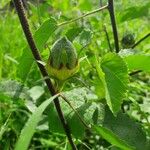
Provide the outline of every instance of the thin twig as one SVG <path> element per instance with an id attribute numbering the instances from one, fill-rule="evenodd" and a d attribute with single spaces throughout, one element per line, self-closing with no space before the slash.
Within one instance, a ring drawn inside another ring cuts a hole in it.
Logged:
<path id="1" fill-rule="evenodd" d="M 117 29 L 115 16 L 114 11 L 114 1 L 112 0 L 108 0 L 108 8 L 111 21 L 112 28 L 113 32 L 114 40 L 116 52 L 117 54 L 119 51 L 119 46 L 118 33 Z"/>
<path id="2" fill-rule="evenodd" d="M 136 75 L 137 74 L 141 72 L 142 72 L 142 70 L 139 70 L 129 73 L 130 76 Z"/>
<path id="3" fill-rule="evenodd" d="M 109 48 L 112 53 L 111 43 L 110 45 L 110 40 L 107 30 L 106 25 L 103 25 L 103 27 L 106 37 Z"/>
<path id="4" fill-rule="evenodd" d="M 45 68 L 42 64 L 38 63 L 38 61 L 42 61 L 41 57 L 35 44 L 35 42 L 33 38 L 32 34 L 30 30 L 28 21 L 26 17 L 22 2 L 21 0 L 14 0 L 14 2 L 20 21 L 21 25 L 29 45 L 31 49 L 33 55 L 41 72 L 42 76 L 45 78 L 45 81 L 49 90 L 49 92 L 53 95 L 57 94 L 56 93 L 55 89 L 50 79 L 44 77 L 46 77 L 48 76 L 48 74 Z M 62 124 L 65 132 L 67 136 L 71 146 L 73 150 L 77 150 L 77 149 L 72 139 L 72 138 L 71 134 L 70 129 L 65 119 L 62 111 L 61 108 L 59 101 L 59 100 L 57 97 L 54 101 L 55 106 L 57 111 Z"/>
<path id="5" fill-rule="evenodd" d="M 64 95 L 60 94 L 60 96 L 66 101 L 64 102 L 68 102 L 67 103 L 72 109 L 75 113 L 83 125 L 88 129 L 91 129 L 89 127 L 81 117 L 79 113 L 78 114 L 78 110 L 77 112 L 76 110 L 69 101 Z"/>
<path id="6" fill-rule="evenodd" d="M 104 16 L 102 11 L 102 24 L 103 30 L 105 33 L 108 45 L 111 52 L 112 52 L 112 48 L 110 42 L 109 34 L 108 34 L 106 26 L 104 22 Z M 104 6 L 103 5 L 103 1 L 101 0 L 100 1 L 100 7 Z"/>
<path id="7" fill-rule="evenodd" d="M 143 41 L 150 36 L 150 33 L 147 34 L 134 44 L 131 48 L 134 48 Z"/>
<path id="8" fill-rule="evenodd" d="M 103 10 L 104 9 L 105 9 L 109 6 L 107 5 L 106 5 L 102 7 L 97 9 L 85 14 L 78 17 L 69 21 L 61 22 L 63 23 L 58 24 L 58 26 L 62 26 L 67 24 L 72 23 L 81 19 L 88 16 L 96 13 Z"/>

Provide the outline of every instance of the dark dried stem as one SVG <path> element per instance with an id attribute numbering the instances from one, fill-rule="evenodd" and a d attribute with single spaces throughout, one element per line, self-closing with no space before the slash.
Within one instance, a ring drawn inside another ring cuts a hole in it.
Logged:
<path id="1" fill-rule="evenodd" d="M 150 33 L 147 34 L 134 44 L 131 48 L 134 48 L 147 38 L 150 36 Z"/>
<path id="2" fill-rule="evenodd" d="M 116 52 L 117 54 L 119 51 L 119 46 L 118 33 L 117 29 L 115 16 L 114 9 L 114 1 L 112 0 L 108 0 L 108 8 L 111 21 L 112 28 L 113 32 L 114 40 Z"/>
<path id="3" fill-rule="evenodd" d="M 54 95 L 58 92 L 56 92 L 54 87 L 50 79 L 45 77 L 49 76 L 48 75 L 48 74 L 45 68 L 42 64 L 38 63 L 38 61 L 42 61 L 41 57 L 36 46 L 31 32 L 29 26 L 29 24 L 26 17 L 22 2 L 21 0 L 14 0 L 14 2 L 22 27 L 27 40 L 30 47 L 33 55 L 41 72 L 41 73 L 44 78 L 49 91 L 52 95 Z M 55 106 L 57 111 L 62 124 L 65 132 L 67 136 L 71 146 L 73 150 L 77 150 L 77 149 L 72 139 L 70 130 L 68 125 L 65 119 L 62 111 L 61 108 L 59 101 L 59 100 L 57 97 L 54 101 Z"/>

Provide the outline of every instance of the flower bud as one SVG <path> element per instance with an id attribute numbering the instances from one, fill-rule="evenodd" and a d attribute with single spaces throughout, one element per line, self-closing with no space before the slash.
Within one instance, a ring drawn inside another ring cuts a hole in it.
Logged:
<path id="1" fill-rule="evenodd" d="M 124 35 L 121 41 L 123 49 L 124 48 L 131 48 L 134 43 L 135 43 L 135 39 L 133 34 L 129 33 L 125 35 Z"/>
<path id="2" fill-rule="evenodd" d="M 59 80 L 65 80 L 70 77 L 78 71 L 79 67 L 77 56 L 76 50 L 73 45 L 66 37 L 63 37 L 61 38 L 55 42 L 53 46 L 52 45 L 51 53 L 46 66 L 48 71 L 49 75 Z"/>

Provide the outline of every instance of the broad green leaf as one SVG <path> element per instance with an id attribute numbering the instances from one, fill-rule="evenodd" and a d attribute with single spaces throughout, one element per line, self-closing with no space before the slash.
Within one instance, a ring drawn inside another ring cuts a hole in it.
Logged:
<path id="1" fill-rule="evenodd" d="M 78 89 L 74 89 L 70 91 L 64 92 L 63 93 L 63 94 L 68 100 L 72 105 L 73 103 L 73 107 L 76 109 L 83 105 L 84 105 L 85 97 L 87 100 L 87 96 L 88 96 L 86 92 L 87 92 L 87 89 L 83 88 L 76 88 Z M 49 120 L 49 127 L 50 131 L 57 133 L 64 133 L 64 131 L 61 124 L 54 106 L 54 104 L 51 104 L 50 107 L 48 114 Z M 70 113 L 73 112 L 71 108 L 68 105 L 63 99 L 60 100 L 62 108 L 62 109 L 66 119 L 70 119 Z M 80 134 L 78 133 L 77 132 L 75 136 L 77 136 Z"/>
<path id="2" fill-rule="evenodd" d="M 82 105 L 78 108 L 76 110 L 82 119 L 86 124 L 86 125 L 97 124 L 101 123 L 104 117 L 104 113 L 103 113 L 104 111 L 103 106 L 99 104 L 98 106 L 96 102 L 95 104 L 94 102 L 92 103 L 86 103 Z M 86 127 L 83 124 L 80 119 L 75 112 L 71 111 L 73 112 L 73 116 L 71 113 L 68 117 L 68 119 L 67 119 L 71 129 L 72 133 L 73 134 L 75 138 L 82 139 L 84 136 L 85 131 Z M 96 115 L 95 113 L 96 110 Z"/>
<path id="3" fill-rule="evenodd" d="M 96 79 L 93 79 L 94 86 L 95 88 L 95 92 L 97 95 L 97 97 L 98 95 L 100 99 L 106 98 L 105 97 L 105 91 L 102 81 L 101 82 L 99 78 L 94 78 Z"/>
<path id="4" fill-rule="evenodd" d="M 84 136 L 85 128 L 85 127 L 82 123 L 78 116 L 72 111 L 74 113 L 70 114 L 69 113 L 68 119 L 67 117 L 68 123 L 70 126 L 71 131 L 74 136 L 74 137 L 79 139 L 83 137 Z M 83 120 L 86 120 L 86 121 L 85 121 L 87 124 L 87 121 L 85 118 L 85 116 L 83 116 L 87 113 L 86 112 L 91 104 L 89 103 L 85 103 L 87 104 L 84 104 L 77 109 L 76 109 L 79 114 Z M 89 115 L 89 118 L 86 118 L 89 119 L 91 119 Z M 89 122 L 88 123 L 89 125 Z"/>
<path id="5" fill-rule="evenodd" d="M 149 67 L 150 61 L 150 55 L 138 54 L 134 54 L 136 55 L 129 55 L 125 57 L 124 58 L 125 62 L 126 61 L 129 71 L 137 70 L 141 70 L 150 72 L 150 65 Z"/>
<path id="6" fill-rule="evenodd" d="M 53 18 L 49 18 L 51 19 L 46 20 L 36 32 L 35 31 L 34 38 L 35 42 L 37 47 L 40 52 L 43 50 L 45 44 L 49 38 L 53 33 L 56 29 L 57 28 L 57 24 L 55 20 Z M 28 46 L 24 48 L 23 53 L 20 59 L 18 67 L 18 76 L 20 79 L 24 81 L 26 78 L 34 61 L 30 48 Z"/>
<path id="7" fill-rule="evenodd" d="M 105 97 L 108 105 L 112 112 L 115 114 L 120 110 L 120 107 L 122 103 L 123 99 L 125 96 L 127 90 L 128 78 L 128 74 L 127 67 L 125 63 L 121 57 L 117 54 L 113 53 L 108 53 L 102 58 L 101 62 L 101 66 L 102 70 L 104 73 L 104 78 L 102 79 L 105 90 Z"/>
<path id="8" fill-rule="evenodd" d="M 66 34 L 67 38 L 71 41 L 72 41 L 80 34 L 83 29 L 82 27 L 74 27 L 70 29 L 69 29 Z"/>
<path id="9" fill-rule="evenodd" d="M 122 12 L 122 16 L 120 20 L 121 22 L 134 19 L 144 17 L 149 15 L 149 13 L 150 3 L 148 3 L 142 6 L 140 6 L 136 7 L 138 6 L 134 7 L 136 6 L 132 7 L 131 7 L 127 9 L 123 11 L 125 12 Z"/>
<path id="10" fill-rule="evenodd" d="M 48 120 L 49 130 L 54 133 L 66 134 L 64 132 L 64 131 L 63 127 L 59 118 L 57 112 L 53 103 L 51 103 L 48 110 Z M 63 109 L 63 111 L 65 117 L 65 113 Z M 62 104 L 61 105 L 62 107 Z"/>
<path id="11" fill-rule="evenodd" d="M 73 106 L 74 108 L 80 110 L 81 112 L 81 108 L 79 108 L 84 106 L 85 97 L 86 99 L 87 97 L 87 93 L 86 95 L 87 90 L 84 88 L 79 88 L 66 92 L 63 93 L 63 94 Z M 59 119 L 57 113 L 55 109 L 54 104 L 51 104 L 50 107 L 48 114 L 49 120 L 49 127 L 50 131 L 57 133 L 63 133 L 64 135 L 64 131 Z M 66 120 L 70 122 L 69 127 L 70 125 L 70 128 L 75 128 L 71 126 L 73 126 L 77 125 L 78 126 L 79 124 L 80 128 L 82 125 L 81 131 L 83 134 L 84 130 L 83 125 L 80 123 L 78 123 L 79 119 L 75 116 L 72 114 L 74 114 L 72 110 L 68 105 L 62 98 L 61 100 L 60 100 L 63 112 L 65 116 Z M 70 118 L 74 118 L 78 121 L 73 125 L 73 124 L 70 120 L 72 119 Z M 73 134 L 75 137 L 79 137 L 80 133 L 74 132 Z M 83 115 L 85 113 L 84 111 Z"/>
<path id="12" fill-rule="evenodd" d="M 94 126 L 94 130 L 95 129 L 98 135 L 99 133 L 102 137 L 113 145 L 114 145 L 122 149 L 123 150 L 135 150 L 135 148 L 130 146 L 127 144 L 116 135 L 110 130 L 104 127 L 100 126 Z"/>
<path id="13" fill-rule="evenodd" d="M 90 91 L 85 88 L 78 88 L 67 92 L 64 92 L 63 94 L 71 104 L 73 107 L 73 108 L 77 110 L 83 120 L 88 124 L 92 124 L 93 122 L 93 115 L 97 106 L 99 109 L 98 114 L 99 115 L 95 117 L 96 121 L 96 122 L 100 122 L 100 120 L 102 120 L 103 113 L 102 112 L 103 109 L 99 108 L 95 103 L 92 103 L 92 100 L 98 99 L 97 98 L 94 94 L 90 93 Z M 81 139 L 84 135 L 85 128 L 78 116 L 76 114 L 70 107 L 63 99 L 60 100 L 62 108 L 66 119 L 71 129 L 71 131 L 74 137 L 79 138 Z M 61 133 L 64 134 L 64 132 L 61 124 L 56 111 L 53 104 L 51 104 L 50 107 L 48 114 L 49 118 L 49 127 L 50 131 L 57 133 Z M 86 103 L 84 102 L 87 101 Z M 91 103 L 90 101 L 91 99 Z"/>
<path id="14" fill-rule="evenodd" d="M 16 150 L 27 150 L 28 147 L 30 143 L 32 137 L 35 131 L 35 129 L 37 125 L 41 118 L 43 112 L 48 106 L 58 95 L 56 95 L 47 100 L 42 103 L 35 111 L 30 117 L 22 130 L 19 138 L 16 144 L 15 149 Z"/>
<path id="15" fill-rule="evenodd" d="M 84 46 L 90 43 L 91 41 L 92 35 L 92 31 L 88 29 L 84 29 L 81 33 L 79 39 L 80 44 L 83 46 Z"/>
<path id="16" fill-rule="evenodd" d="M 124 114 L 121 112 L 118 113 L 116 117 L 114 117 L 114 116 L 110 110 L 109 110 L 107 106 L 105 109 L 105 116 L 103 124 L 104 129 L 105 128 L 107 128 L 107 130 L 111 130 L 111 132 L 117 136 L 127 144 L 136 148 L 136 150 L 145 150 L 146 148 L 147 141 L 146 140 L 146 135 L 142 129 L 142 126 L 138 123 L 132 119 L 126 114 Z M 118 146 L 117 144 L 116 146 Z"/>

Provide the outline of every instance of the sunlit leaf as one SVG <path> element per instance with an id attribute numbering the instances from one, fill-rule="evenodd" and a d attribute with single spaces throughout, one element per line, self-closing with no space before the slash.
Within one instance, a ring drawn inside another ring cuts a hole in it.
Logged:
<path id="1" fill-rule="evenodd" d="M 116 135 L 110 130 L 104 127 L 100 126 L 95 126 L 94 128 L 97 132 L 99 134 L 105 139 L 113 145 L 114 145 L 122 149 L 123 150 L 135 150 L 135 148 L 130 146 L 127 144 Z"/>
<path id="2" fill-rule="evenodd" d="M 67 38 L 71 41 L 73 41 L 79 34 L 79 32 L 80 34 L 83 29 L 82 27 L 74 27 L 70 29 L 69 29 L 66 34 Z"/>
<path id="3" fill-rule="evenodd" d="M 124 11 L 123 13 L 122 11 L 122 16 L 120 20 L 121 22 L 130 20 L 138 18 L 144 17 L 149 15 L 149 11 L 150 3 L 148 3 L 142 6 L 137 6 L 131 7 L 125 10 Z"/>
<path id="4" fill-rule="evenodd" d="M 137 123 L 126 114 L 119 112 L 117 116 L 115 118 L 114 116 L 108 108 L 106 107 L 104 122 L 103 123 L 103 127 L 107 128 L 107 130 L 110 130 L 114 134 L 119 137 L 119 139 L 124 141 L 124 142 L 132 147 L 135 147 L 136 149 L 137 150 L 145 150 L 146 144 L 147 143 L 146 139 L 146 135 L 142 129 L 141 125 L 138 123 Z M 116 146 L 118 146 L 117 144 Z"/>
<path id="5" fill-rule="evenodd" d="M 129 71 L 140 70 L 146 71 L 150 72 L 150 66 L 147 64 L 150 64 L 150 55 L 138 54 L 134 54 L 136 55 L 129 55 L 125 57 L 124 58 L 125 62 L 126 61 Z"/>
<path id="6" fill-rule="evenodd" d="M 118 55 L 113 53 L 108 53 L 102 58 L 101 65 L 102 70 L 104 73 L 105 81 L 103 81 L 105 90 L 105 97 L 108 105 L 113 113 L 115 114 L 119 111 L 127 90 L 128 78 L 128 74 L 127 67 L 125 63 L 122 58 Z"/>
<path id="7" fill-rule="evenodd" d="M 49 18 L 51 19 L 46 20 L 36 32 L 35 31 L 34 38 L 35 42 L 37 47 L 40 52 L 43 50 L 44 46 L 49 38 L 53 33 L 56 29 L 57 28 L 57 24 L 55 20 L 53 18 Z M 18 67 L 18 77 L 22 80 L 24 81 L 26 78 L 34 61 L 33 56 L 29 47 L 28 46 L 24 48 L 22 56 L 21 55 Z"/>
<path id="8" fill-rule="evenodd" d="M 93 116 L 94 113 L 97 108 L 98 108 L 98 113 L 95 117 L 94 119 L 96 120 L 95 124 L 100 122 L 101 119 L 102 121 L 103 115 L 103 111 L 102 106 L 97 106 L 97 104 L 93 103 L 92 104 L 92 100 L 97 99 L 97 97 L 93 94 L 89 92 L 86 88 L 78 88 L 73 90 L 65 92 L 63 94 L 71 104 L 73 107 L 78 112 L 81 117 L 87 124 L 87 125 L 92 124 L 94 123 Z M 72 133 L 74 137 L 79 138 L 79 139 L 83 138 L 85 130 L 86 127 L 83 125 L 81 121 L 77 115 L 68 105 L 63 99 L 60 99 L 61 103 L 62 109 L 70 127 Z M 59 119 L 57 113 L 53 104 L 51 104 L 48 112 L 49 120 L 49 130 L 55 133 L 59 133 L 64 134 L 64 131 Z M 85 103 L 85 101 L 89 101 L 89 102 Z M 90 99 L 91 101 L 90 103 Z"/>
<path id="9" fill-rule="evenodd" d="M 37 125 L 41 118 L 41 116 L 43 112 L 46 108 L 58 95 L 56 95 L 47 100 L 42 103 L 34 112 L 30 117 L 28 121 L 26 123 L 24 127 L 21 132 L 20 136 L 16 144 L 15 149 L 16 150 L 27 150 L 28 147 L 30 143 L 30 141 L 35 131 L 35 129 Z"/>

